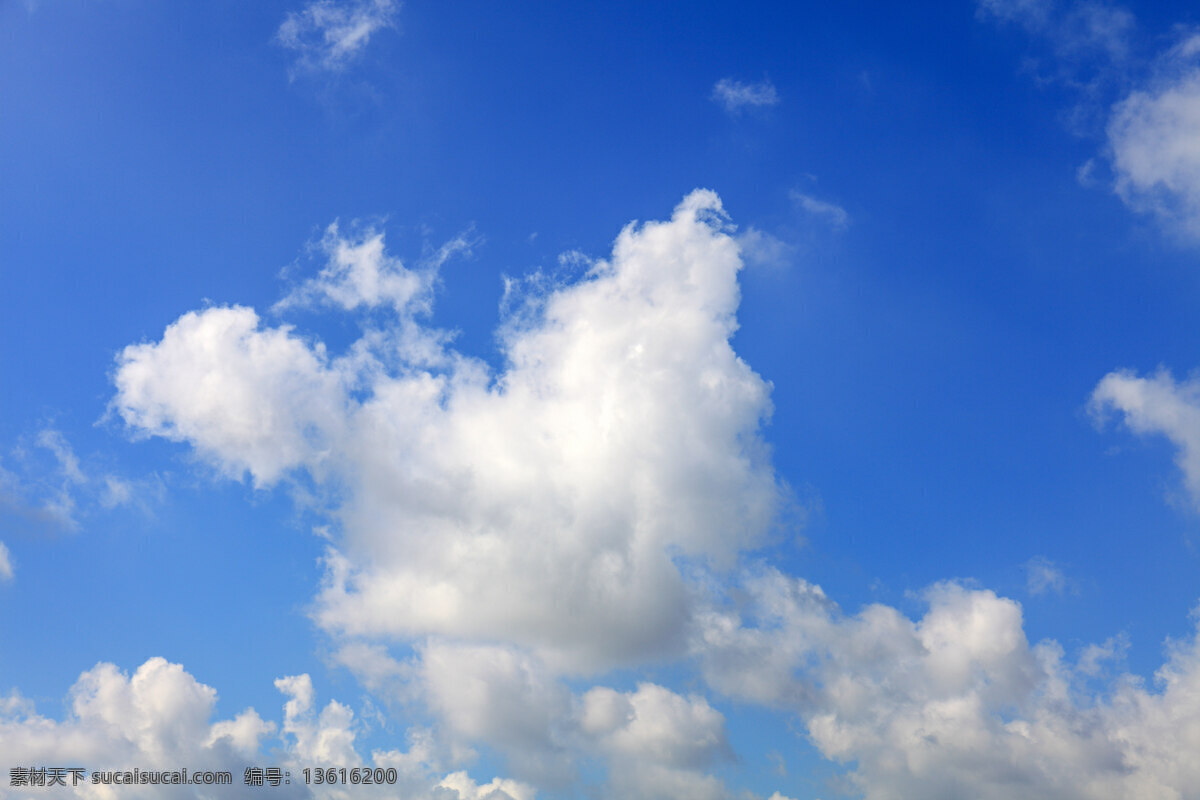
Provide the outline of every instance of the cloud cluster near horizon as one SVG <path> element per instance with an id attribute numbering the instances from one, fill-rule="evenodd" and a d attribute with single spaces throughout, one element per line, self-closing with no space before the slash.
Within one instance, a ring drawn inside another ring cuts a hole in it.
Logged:
<path id="1" fill-rule="evenodd" d="M 382 799 L 400 795 L 417 800 L 531 800 L 533 789 L 514 781 L 496 779 L 479 786 L 460 770 L 445 774 L 438 772 L 442 758 L 419 731 L 413 733 L 407 750 L 376 751 L 364 760 L 354 746 L 360 727 L 351 709 L 333 700 L 318 711 L 311 679 L 307 674 L 282 677 L 274 683 L 284 697 L 281 722 L 266 721 L 251 707 L 230 719 L 212 720 L 218 693 L 178 665 L 156 657 L 148 660 L 129 676 L 110 663 L 101 663 L 81 674 L 68 693 L 68 711 L 60 722 L 40 715 L 33 703 L 15 692 L 0 698 L 0 747 L 13 767 L 33 765 L 76 765 L 88 770 L 83 783 L 51 789 L 67 797 L 128 799 L 245 797 L 244 766 L 270 762 L 292 773 L 290 784 L 267 789 L 282 798 L 346 796 L 339 787 L 306 788 L 302 778 L 304 768 L 369 766 L 396 769 L 396 783 L 375 786 L 355 785 L 355 796 Z M 92 773 L 134 769 L 145 771 L 175 771 L 186 766 L 192 775 L 205 770 L 233 772 L 231 786 L 137 785 L 91 785 Z M 11 795 L 0 787 L 0 798 Z"/>
<path id="2" fill-rule="evenodd" d="M 927 612 L 915 622 L 889 606 L 873 605 L 848 616 L 811 583 L 765 568 L 741 575 L 741 607 L 710 605 L 692 645 L 705 684 L 718 695 L 800 717 L 804 733 L 825 757 L 847 765 L 849 786 L 868 800 L 899 800 L 917 795 L 942 800 L 970 796 L 994 800 L 1020 795 L 1035 800 L 1151 800 L 1186 797 L 1200 781 L 1200 768 L 1190 756 L 1200 739 L 1200 634 L 1169 643 L 1167 662 L 1155 673 L 1156 691 L 1114 669 L 1129 642 L 1120 636 L 1082 649 L 1074 660 L 1053 640 L 1031 645 L 1025 638 L 1020 604 L 987 591 L 944 582 L 926 592 Z M 645 682 L 626 692 L 598 685 L 576 695 L 509 648 L 429 646 L 413 686 L 425 693 L 441 728 L 410 728 L 407 749 L 374 750 L 365 758 L 356 743 L 363 726 L 349 707 L 333 699 L 319 709 L 309 675 L 286 676 L 274 682 L 285 699 L 280 722 L 264 719 L 252 708 L 213 722 L 216 692 L 176 664 L 152 657 L 131 676 L 106 663 L 84 672 L 69 693 L 69 710 L 62 722 L 39 716 L 33 704 L 15 692 L 0 700 L 0 748 L 18 763 L 86 763 L 90 769 L 178 769 L 226 769 L 267 759 L 299 775 L 306 766 L 391 767 L 398 773 L 395 786 L 355 788 L 357 796 L 422 800 L 526 800 L 567 787 L 579 762 L 606 762 L 609 780 L 592 790 L 605 797 L 729 800 L 754 796 L 725 786 L 711 771 L 733 757 L 721 714 L 704 698 Z M 495 747 L 526 780 L 496 777 L 480 785 L 463 770 L 463 740 Z M 153 787 L 117 788 L 113 798 L 200 797 L 200 789 Z M 341 797 L 336 787 L 295 787 L 281 796 Z M 61 790 L 67 796 L 94 797 L 88 787 Z M 237 796 L 237 792 L 204 788 L 203 796 Z"/>

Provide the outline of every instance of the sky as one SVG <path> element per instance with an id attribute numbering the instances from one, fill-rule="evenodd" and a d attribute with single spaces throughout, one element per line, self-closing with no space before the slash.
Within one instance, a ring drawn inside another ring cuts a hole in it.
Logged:
<path id="1" fill-rule="evenodd" d="M 361 0 L 165 3 L 142 0 L 0 0 L 0 770 L 0 798 L 303 797 L 421 800 L 900 800 L 1200 799 L 1200 127 L 1200 15 L 1193 4 L 997 0 L 951 3 L 512 3 Z M 187 769 L 231 772 L 233 786 L 102 786 L 94 773 Z M 315 784 L 304 769 L 384 769 L 385 785 Z M 79 786 L 26 788 L 15 769 L 83 768 Z M 248 789 L 246 767 L 279 768 L 291 782 Z"/>

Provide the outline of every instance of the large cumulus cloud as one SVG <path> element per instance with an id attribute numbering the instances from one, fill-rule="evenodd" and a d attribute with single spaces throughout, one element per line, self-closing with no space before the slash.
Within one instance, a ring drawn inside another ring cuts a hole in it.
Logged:
<path id="1" fill-rule="evenodd" d="M 927 611 L 917 620 L 883 604 L 847 614 L 816 585 L 752 561 L 789 500 L 760 431 L 770 412 L 770 385 L 737 356 L 730 343 L 737 326 L 739 247 L 716 194 L 696 190 L 664 221 L 629 225 L 581 280 L 531 290 L 501 326 L 503 366 L 497 370 L 449 347 L 450 336 L 428 325 L 434 272 L 409 268 L 386 252 L 381 233 L 328 230 L 319 247 L 330 263 L 289 294 L 274 314 L 307 305 L 358 315 L 362 337 L 336 355 L 309 335 L 244 307 L 214 307 L 184 314 L 156 341 L 129 346 L 118 358 L 113 407 L 135 433 L 182 441 L 221 472 L 267 487 L 301 477 L 325 496 L 334 528 L 312 617 L 332 642 L 331 655 L 393 709 L 417 708 L 433 726 L 410 731 L 410 749 L 372 754 L 373 763 L 408 765 L 433 789 L 478 798 L 565 792 L 604 773 L 599 797 L 722 799 L 736 794 L 716 774 L 735 754 L 725 727 L 724 702 L 752 703 L 795 717 L 818 752 L 845 765 L 850 783 L 869 800 L 906 797 L 1189 798 L 1200 783 L 1191 756 L 1200 735 L 1200 661 L 1195 638 L 1175 645 L 1153 688 L 1125 675 L 1103 679 L 1107 644 L 1090 647 L 1072 661 L 1057 643 L 1027 641 L 1020 604 L 969 584 L 943 583 L 926 590 Z M 292 676 L 276 683 L 289 698 L 279 730 L 296 754 L 345 764 L 368 763 L 353 747 L 353 716 L 337 702 L 317 713 L 310 681 Z M 602 683 L 613 668 L 633 670 L 655 661 L 695 666 L 702 681 L 684 693 L 648 680 L 622 690 Z M 501 756 L 512 775 L 479 785 L 457 770 L 480 744 Z M 1131 397 L 1156 387 L 1112 378 L 1097 397 L 1134 414 Z M 1168 430 L 1170 391 L 1163 390 L 1146 428 Z M 252 718 L 236 731 L 261 730 Z"/>
<path id="2" fill-rule="evenodd" d="M 628 227 L 618 236 L 611 259 L 595 263 L 586 279 L 529 299 L 538 310 L 508 323 L 503 341 L 507 366 L 500 374 L 446 347 L 435 331 L 416 325 L 406 305 L 423 282 L 385 253 L 378 234 L 353 243 L 326 241 L 332 264 L 292 298 L 320 295 L 347 307 L 387 305 L 398 312 L 388 329 L 370 328 L 348 353 L 335 358 L 285 325 L 266 326 L 252 308 L 218 307 L 188 313 L 168 327 L 160 341 L 127 347 L 118 360 L 115 409 L 134 430 L 188 442 L 223 470 L 268 485 L 299 468 L 346 491 L 336 512 L 343 530 L 318 601 L 317 621 L 339 635 L 405 638 L 430 634 L 516 643 L 575 670 L 589 670 L 681 652 L 690 605 L 680 562 L 693 561 L 730 566 L 740 551 L 761 542 L 784 499 L 758 428 L 770 410 L 768 385 L 732 349 L 741 261 L 716 194 L 698 190 L 681 203 L 670 221 Z"/>

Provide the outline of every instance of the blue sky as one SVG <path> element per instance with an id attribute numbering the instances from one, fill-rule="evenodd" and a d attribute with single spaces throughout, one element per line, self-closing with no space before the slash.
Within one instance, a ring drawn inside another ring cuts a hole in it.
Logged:
<path id="1" fill-rule="evenodd" d="M 351 796 L 492 800 L 543 798 L 1034 798 L 1198 797 L 1200 558 L 1200 336 L 1200 22 L 1192 6 L 1003 0 L 928 5 L 420 3 L 389 0 L 176 4 L 121 0 L 0 0 L 0 751 L 18 764 L 114 769 L 287 767 L 392 766 L 400 777 L 391 789 L 352 788 Z M 326 787 L 290 786 L 279 796 L 332 796 Z M 0 798 L 28 795 L 0 778 Z"/>

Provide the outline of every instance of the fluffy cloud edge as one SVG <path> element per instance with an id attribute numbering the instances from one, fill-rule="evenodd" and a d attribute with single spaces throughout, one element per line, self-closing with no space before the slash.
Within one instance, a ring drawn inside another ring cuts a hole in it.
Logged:
<path id="1" fill-rule="evenodd" d="M 1184 488 L 1193 508 L 1200 513 L 1200 375 L 1179 382 L 1163 367 L 1151 375 L 1143 377 L 1131 370 L 1117 370 L 1103 377 L 1093 391 L 1089 403 L 1089 409 L 1099 424 L 1112 412 L 1120 413 L 1123 424 L 1133 433 L 1144 436 L 1159 435 L 1169 440 L 1176 450 L 1176 463 L 1182 476 Z"/>

